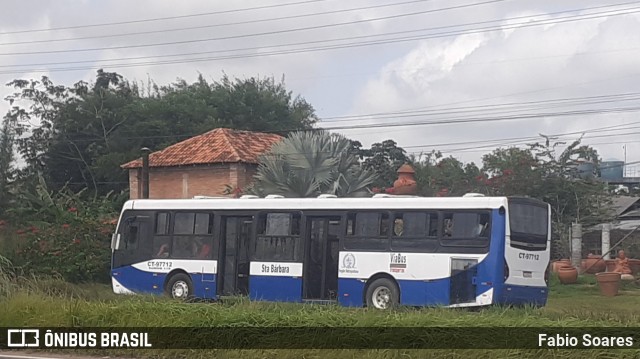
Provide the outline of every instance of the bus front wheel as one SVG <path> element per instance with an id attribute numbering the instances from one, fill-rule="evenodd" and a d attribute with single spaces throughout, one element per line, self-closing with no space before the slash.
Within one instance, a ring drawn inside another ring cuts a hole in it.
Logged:
<path id="1" fill-rule="evenodd" d="M 179 273 L 172 275 L 167 284 L 166 291 L 171 298 L 176 299 L 185 300 L 193 296 L 193 286 L 191 280 L 189 276 L 183 273 Z"/>
<path id="2" fill-rule="evenodd" d="M 387 278 L 380 278 L 375 280 L 367 287 L 366 296 L 366 302 L 368 307 L 373 307 L 377 309 L 388 309 L 396 306 L 399 302 L 399 291 L 395 283 L 391 280 Z"/>

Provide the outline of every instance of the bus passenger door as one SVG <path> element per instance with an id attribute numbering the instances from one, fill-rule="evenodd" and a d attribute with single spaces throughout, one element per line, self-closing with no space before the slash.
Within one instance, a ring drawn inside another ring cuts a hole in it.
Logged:
<path id="1" fill-rule="evenodd" d="M 307 217 L 306 224 L 305 270 L 303 280 L 304 299 L 311 300 L 335 300 L 337 297 L 338 281 L 338 267 L 339 247 L 338 236 L 341 217 Z"/>
<path id="2" fill-rule="evenodd" d="M 249 216 L 239 216 L 237 217 L 223 217 L 221 223 L 220 247 L 218 271 L 218 296 L 248 295 L 249 279 L 249 243 L 251 236 L 253 218 Z"/>
<path id="3" fill-rule="evenodd" d="M 451 274 L 450 297 L 450 304 L 475 303 L 476 301 L 476 288 L 477 286 L 475 282 L 477 274 L 477 269 L 478 259 L 451 258 Z"/>

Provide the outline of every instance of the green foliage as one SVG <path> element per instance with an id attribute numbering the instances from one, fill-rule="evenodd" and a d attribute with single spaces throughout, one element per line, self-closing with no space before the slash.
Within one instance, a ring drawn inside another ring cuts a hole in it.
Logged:
<path id="1" fill-rule="evenodd" d="M 490 153 L 483 156 L 483 175 L 478 180 L 481 191 L 490 195 L 521 195 L 536 196 L 538 193 L 542 184 L 543 173 L 538 167 L 538 163 L 533 153 L 528 149 L 521 149 L 513 148 L 497 149 Z"/>
<path id="2" fill-rule="evenodd" d="M 66 187 L 56 191 L 50 191 L 41 176 L 39 182 L 29 191 L 23 190 L 17 193 L 14 207 L 5 214 L 10 217 L 11 226 L 2 225 L 5 251 L 17 268 L 27 275 L 58 275 L 69 281 L 106 281 L 109 277 L 110 249 L 110 236 L 114 229 L 114 222 L 125 196 L 86 197 L 82 192 L 75 193 Z M 12 236 L 8 233 L 9 229 L 16 233 Z"/>
<path id="3" fill-rule="evenodd" d="M 425 196 L 460 196 L 469 192 L 473 192 L 478 190 L 477 186 L 475 182 L 479 175 L 480 171 L 475 164 L 471 163 L 466 165 L 452 157 L 448 157 L 444 158 L 440 152 L 433 151 L 433 152 L 417 156 L 411 156 L 411 162 L 416 172 L 415 177 L 418 184 L 419 194 Z"/>
<path id="4" fill-rule="evenodd" d="M 603 183 L 594 178 L 595 173 L 583 174 L 579 172 L 579 164 L 583 161 L 591 161 L 597 173 L 599 162 L 597 151 L 591 147 L 582 145 L 580 139 L 568 144 L 543 135 L 544 141 L 531 144 L 528 149 L 509 148 L 505 149 L 498 149 L 483 157 L 483 170 L 487 178 L 483 181 L 486 185 L 483 192 L 492 195 L 525 195 L 545 201 L 551 205 L 553 225 L 552 255 L 557 258 L 568 256 L 569 227 L 572 222 L 580 222 L 586 227 L 612 220 L 608 210 L 611 196 Z"/>
<path id="5" fill-rule="evenodd" d="M 270 151 L 261 157 L 254 184 L 250 191 L 261 196 L 269 194 L 278 194 L 288 197 L 315 197 L 321 194 L 333 194 L 341 197 L 367 195 L 367 189 L 376 179 L 375 173 L 363 168 L 353 150 L 352 142 L 343 136 L 322 131 L 292 133 L 282 141 L 274 145 Z"/>
<path id="6" fill-rule="evenodd" d="M 14 175 L 13 161 L 14 159 L 15 125 L 9 118 L 5 118 L 0 129 L 0 215 L 2 215 L 9 206 L 11 198 L 11 185 Z"/>
<path id="7" fill-rule="evenodd" d="M 224 327 L 233 326 L 266 328 L 273 327 L 380 327 L 384 328 L 467 327 L 527 327 L 540 328 L 633 327 L 640 319 L 637 309 L 637 303 L 640 293 L 637 288 L 624 288 L 619 296 L 603 299 L 592 277 L 581 276 L 578 285 L 561 285 L 553 277 L 547 306 L 543 308 L 508 308 L 493 306 L 473 311 L 449 308 L 400 308 L 393 311 L 385 312 L 363 308 L 348 308 L 330 305 L 254 302 L 246 300 L 217 303 L 183 303 L 151 296 L 114 296 L 108 286 L 86 285 L 74 285 L 49 279 L 30 281 L 18 292 L 7 298 L 0 299 L 0 326 L 7 327 L 101 327 L 106 328 L 129 327 Z M 158 349 L 112 350 L 97 349 L 91 353 L 114 357 L 195 358 L 300 358 L 405 358 L 409 357 L 488 358 L 500 357 L 537 358 L 549 356 L 548 350 L 351 350 L 162 350 Z M 636 351 L 604 348 L 587 350 L 553 350 L 554 356 L 564 358 L 603 357 L 636 357 Z"/>
<path id="8" fill-rule="evenodd" d="M 356 141 L 354 143 L 356 146 L 360 159 L 363 160 L 362 164 L 363 168 L 367 169 L 377 174 L 378 178 L 374 181 L 373 186 L 384 188 L 392 187 L 394 182 L 398 177 L 397 171 L 399 167 L 406 163 L 409 159 L 406 155 L 406 151 L 397 145 L 395 141 L 390 139 L 379 143 L 374 143 L 370 149 L 362 149 L 360 143 Z"/>
<path id="9" fill-rule="evenodd" d="M 444 158 L 440 152 L 434 152 L 418 157 L 412 157 L 411 161 L 416 171 L 416 177 L 420 194 L 426 196 L 458 196 L 470 192 L 477 192 L 494 196 L 528 196 L 542 200 L 550 204 L 552 209 L 553 231 L 552 256 L 565 258 L 568 254 L 569 233 L 568 229 L 571 223 L 580 222 L 586 227 L 612 220 L 611 214 L 608 210 L 611 199 L 610 192 L 603 183 L 595 178 L 600 160 L 597 151 L 591 147 L 582 145 L 579 139 L 567 145 L 550 137 L 543 136 L 544 141 L 531 144 L 526 148 L 500 148 L 483 156 L 483 165 L 482 170 L 472 163 L 466 165 L 452 157 Z M 581 173 L 578 166 L 584 161 L 588 161 L 594 165 L 594 173 Z"/>
<path id="10" fill-rule="evenodd" d="M 70 282 L 107 282 L 109 278 L 110 258 L 110 235 L 114 230 L 113 226 L 94 220 L 79 218 L 68 223 L 45 225 L 18 230 L 19 240 L 13 259 L 15 266 L 21 270 L 23 274 L 36 276 L 47 275 L 58 275 Z"/>
<path id="11" fill-rule="evenodd" d="M 11 294 L 14 288 L 14 284 L 12 280 L 14 276 L 13 267 L 11 262 L 6 258 L 0 255 L 0 298 L 7 296 Z"/>
<path id="12" fill-rule="evenodd" d="M 16 202 L 14 207 L 7 211 L 7 215 L 15 222 L 25 225 L 41 225 L 70 223 L 80 218 L 84 219 L 105 220 L 113 219 L 119 211 L 123 203 L 129 196 L 124 192 L 116 196 L 110 193 L 100 197 L 88 197 L 84 195 L 86 189 L 75 193 L 67 186 L 55 191 L 49 190 L 44 178 L 39 175 L 37 184 L 30 188 L 23 187 L 16 195 Z"/>
<path id="13" fill-rule="evenodd" d="M 29 134 L 18 139 L 17 146 L 27 165 L 19 174 L 22 179 L 43 176 L 50 188 L 58 189 L 65 185 L 76 191 L 87 187 L 90 193 L 106 194 L 111 191 L 120 192 L 128 187 L 127 173 L 118 166 L 139 156 L 139 148 L 146 147 L 156 150 L 218 127 L 273 132 L 310 128 L 317 120 L 313 107 L 300 97 L 293 97 L 291 92 L 286 90 L 284 82 L 276 82 L 273 78 L 232 80 L 225 76 L 220 81 L 208 82 L 201 76 L 193 85 L 182 81 L 160 87 L 150 82 L 146 90 L 116 74 L 99 70 L 94 85 L 81 81 L 69 87 L 55 85 L 47 76 L 37 80 L 16 80 L 9 83 L 16 91 L 6 99 L 13 105 L 5 119 L 18 125 L 18 132 Z"/>

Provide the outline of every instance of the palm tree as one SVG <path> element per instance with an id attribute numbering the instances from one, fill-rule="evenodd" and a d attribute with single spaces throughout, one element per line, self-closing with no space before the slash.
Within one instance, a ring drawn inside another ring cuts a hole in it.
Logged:
<path id="1" fill-rule="evenodd" d="M 259 165 L 253 186 L 249 191 L 256 195 L 278 194 L 287 197 L 313 197 L 323 194 L 333 194 L 340 197 L 355 196 L 362 196 L 368 193 L 367 186 L 371 185 L 377 178 L 377 174 L 362 168 L 357 157 L 352 151 L 352 142 L 345 137 L 337 134 L 331 134 L 325 131 L 304 131 L 290 134 L 287 138 L 273 146 L 269 152 L 261 156 Z"/>

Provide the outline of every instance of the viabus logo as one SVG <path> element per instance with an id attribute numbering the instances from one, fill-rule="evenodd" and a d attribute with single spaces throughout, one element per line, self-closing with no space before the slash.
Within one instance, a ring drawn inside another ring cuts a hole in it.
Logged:
<path id="1" fill-rule="evenodd" d="M 40 333 L 39 329 L 7 329 L 7 347 L 19 348 L 32 347 L 39 347 L 39 339 Z"/>

